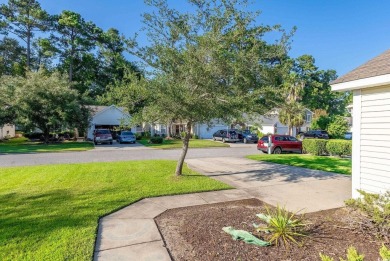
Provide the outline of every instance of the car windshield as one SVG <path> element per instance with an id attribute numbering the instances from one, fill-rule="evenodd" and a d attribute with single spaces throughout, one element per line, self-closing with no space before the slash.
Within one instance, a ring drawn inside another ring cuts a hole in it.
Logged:
<path id="1" fill-rule="evenodd" d="M 269 142 L 268 141 L 268 136 L 265 136 L 260 139 L 263 141 Z"/>
<path id="2" fill-rule="evenodd" d="M 123 132 L 120 134 L 125 135 L 133 135 L 133 133 L 128 131 L 127 132 Z"/>
<path id="3" fill-rule="evenodd" d="M 108 130 L 98 130 L 97 129 L 96 134 L 110 134 L 110 131 Z"/>
<path id="4" fill-rule="evenodd" d="M 321 131 L 322 134 L 328 134 L 327 131 Z"/>
<path id="5" fill-rule="evenodd" d="M 229 131 L 230 134 L 235 135 L 236 133 L 236 131 Z"/>

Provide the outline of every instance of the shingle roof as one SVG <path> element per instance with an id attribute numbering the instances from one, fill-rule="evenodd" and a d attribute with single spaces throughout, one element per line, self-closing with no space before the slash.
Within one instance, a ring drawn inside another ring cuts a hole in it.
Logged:
<path id="1" fill-rule="evenodd" d="M 383 75 L 390 74 L 390 49 L 372 59 L 360 66 L 346 74 L 336 79 L 335 81 L 331 82 L 331 84 L 335 84 L 347 82 L 371 77 Z"/>
<path id="2" fill-rule="evenodd" d="M 87 106 L 90 110 L 91 109 L 92 116 L 93 116 L 108 108 L 109 107 L 114 106 L 117 107 L 115 106 L 116 105 L 106 106 L 101 106 L 89 105 Z M 123 107 L 118 107 L 116 108 L 118 108 L 124 112 L 125 112 L 125 108 Z"/>

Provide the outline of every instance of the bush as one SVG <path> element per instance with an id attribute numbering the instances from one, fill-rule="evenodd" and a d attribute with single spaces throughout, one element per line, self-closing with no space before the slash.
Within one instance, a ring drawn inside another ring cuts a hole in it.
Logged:
<path id="1" fill-rule="evenodd" d="M 194 135 L 194 139 L 199 139 L 199 136 L 198 135 Z"/>
<path id="2" fill-rule="evenodd" d="M 310 129 L 314 130 L 318 129 L 319 130 L 325 130 L 327 129 L 329 124 L 331 120 L 330 120 L 329 116 L 322 115 L 317 118 L 314 118 L 311 123 Z"/>
<path id="3" fill-rule="evenodd" d="M 329 134 L 332 138 L 344 138 L 344 134 L 349 131 L 349 124 L 345 117 L 341 116 L 335 116 L 331 121 L 328 126 L 327 130 Z"/>
<path id="4" fill-rule="evenodd" d="M 149 142 L 153 144 L 162 144 L 163 142 L 163 138 L 159 136 L 155 137 L 151 137 Z"/>
<path id="5" fill-rule="evenodd" d="M 36 138 L 37 140 L 41 139 L 41 138 L 43 134 L 44 133 L 32 132 L 28 132 L 30 133 L 25 133 L 24 136 L 29 139 L 35 140 Z"/>
<path id="6" fill-rule="evenodd" d="M 345 201 L 346 205 L 354 210 L 359 210 L 365 215 L 359 215 L 357 223 L 358 223 L 360 228 L 364 231 L 370 231 L 374 234 L 379 237 L 388 238 L 388 235 L 390 235 L 390 191 L 384 194 L 373 194 L 369 193 L 359 190 L 359 193 L 364 197 L 356 199 L 352 199 Z"/>
<path id="7" fill-rule="evenodd" d="M 303 149 L 304 152 L 307 153 L 318 156 L 328 154 L 326 147 L 328 140 L 320 139 L 304 139 L 302 143 Z"/>
<path id="8" fill-rule="evenodd" d="M 352 141 L 348 140 L 329 140 L 326 145 L 326 149 L 329 154 L 335 156 L 340 156 L 345 155 L 343 156 L 348 156 L 352 155 Z"/>
<path id="9" fill-rule="evenodd" d="M 141 140 L 142 138 L 142 134 L 138 133 L 135 134 L 136 140 Z"/>

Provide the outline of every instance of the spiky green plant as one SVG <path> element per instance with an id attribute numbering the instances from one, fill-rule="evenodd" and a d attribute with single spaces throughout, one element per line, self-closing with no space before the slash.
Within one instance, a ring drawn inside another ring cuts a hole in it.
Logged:
<path id="1" fill-rule="evenodd" d="M 306 225 L 304 222 L 304 215 L 297 216 L 297 212 L 293 213 L 288 211 L 283 207 L 278 206 L 273 210 L 266 207 L 267 214 L 258 214 L 257 216 L 268 225 L 264 226 L 258 226 L 256 230 L 261 231 L 271 234 L 271 239 L 270 237 L 269 242 L 278 246 L 281 242 L 287 248 L 291 242 L 298 245 L 297 237 L 301 237 L 306 236 L 304 233 L 304 229 Z"/>
<path id="2" fill-rule="evenodd" d="M 390 261 L 390 249 L 388 248 L 383 244 L 379 252 L 381 257 L 383 261 Z"/>
<path id="3" fill-rule="evenodd" d="M 354 246 L 350 246 L 347 251 L 347 259 L 340 258 L 340 261 L 364 261 L 364 255 L 359 254 Z"/>
<path id="4" fill-rule="evenodd" d="M 320 253 L 319 256 L 320 254 L 321 261 L 334 261 L 334 259 L 329 256 L 328 256 L 324 254 Z"/>

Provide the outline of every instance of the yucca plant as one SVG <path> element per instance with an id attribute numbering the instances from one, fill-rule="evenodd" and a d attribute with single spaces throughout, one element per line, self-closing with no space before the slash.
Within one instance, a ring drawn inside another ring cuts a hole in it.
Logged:
<path id="1" fill-rule="evenodd" d="M 258 217 L 268 225 L 264 226 L 256 226 L 257 231 L 262 231 L 266 233 L 270 233 L 271 237 L 268 241 L 273 244 L 278 245 L 282 243 L 287 248 L 291 242 L 299 245 L 297 238 L 306 236 L 304 233 L 304 229 L 306 225 L 304 221 L 304 215 L 297 216 L 297 212 L 293 213 L 288 211 L 283 207 L 277 206 L 274 210 L 270 210 L 267 206 L 266 209 L 267 214 L 257 214 L 256 216 Z"/>

